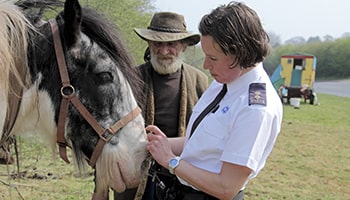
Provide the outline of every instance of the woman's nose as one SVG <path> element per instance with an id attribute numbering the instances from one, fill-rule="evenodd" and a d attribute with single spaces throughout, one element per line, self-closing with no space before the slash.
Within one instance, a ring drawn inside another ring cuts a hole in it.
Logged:
<path id="1" fill-rule="evenodd" d="M 209 70 L 211 65 L 209 61 L 205 58 L 203 64 L 203 68 L 207 70 L 208 68 Z"/>

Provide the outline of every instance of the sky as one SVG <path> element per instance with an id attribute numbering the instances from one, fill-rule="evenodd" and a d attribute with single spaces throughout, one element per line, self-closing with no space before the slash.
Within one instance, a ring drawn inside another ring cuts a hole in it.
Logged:
<path id="1" fill-rule="evenodd" d="M 269 33 L 273 33 L 280 37 L 282 42 L 297 36 L 303 36 L 306 40 L 310 37 L 314 37 L 318 36 L 322 39 L 324 36 L 329 35 L 335 38 L 341 37 L 343 33 L 350 33 L 350 0 L 265 0 L 240 0 L 256 11 L 260 18 L 266 31 Z M 211 10 L 221 5 L 229 3 L 231 0 L 155 0 L 154 5 L 157 11 L 172 11 L 184 15 L 187 25 L 188 32 L 189 31 L 198 33 L 198 23 L 203 15 L 211 12 Z"/>

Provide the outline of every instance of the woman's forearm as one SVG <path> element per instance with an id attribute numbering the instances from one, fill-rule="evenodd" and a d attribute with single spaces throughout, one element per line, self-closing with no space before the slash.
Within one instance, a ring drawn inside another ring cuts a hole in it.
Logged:
<path id="1" fill-rule="evenodd" d="M 175 137 L 173 138 L 168 138 L 169 142 L 171 146 L 171 148 L 174 154 L 178 156 L 182 153 L 183 147 L 184 147 L 185 137 Z"/>

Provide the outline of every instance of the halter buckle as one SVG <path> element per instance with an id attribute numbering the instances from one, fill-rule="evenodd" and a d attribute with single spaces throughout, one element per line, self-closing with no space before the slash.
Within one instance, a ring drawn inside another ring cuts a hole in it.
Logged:
<path id="1" fill-rule="evenodd" d="M 107 143 L 114 135 L 113 131 L 112 130 L 108 128 L 109 129 L 105 129 L 104 133 L 100 135 L 100 139 L 101 139 Z"/>

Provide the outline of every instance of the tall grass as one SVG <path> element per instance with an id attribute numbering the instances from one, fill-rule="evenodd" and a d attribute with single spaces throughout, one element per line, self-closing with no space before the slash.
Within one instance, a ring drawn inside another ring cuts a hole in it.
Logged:
<path id="1" fill-rule="evenodd" d="M 273 151 L 267 162 L 266 166 L 260 174 L 248 184 L 245 192 L 247 200 L 298 199 L 321 199 L 329 200 L 350 199 L 350 98 L 345 98 L 319 94 L 320 106 L 301 103 L 299 110 L 285 104 L 282 129 Z M 16 165 L 0 165 L 0 199 L 9 200 L 25 199 L 30 200 L 42 199 L 47 200 L 80 200 L 91 199 L 93 188 L 92 168 L 81 174 L 75 168 L 73 164 L 66 164 L 60 159 L 53 159 L 51 154 L 41 141 L 34 137 L 27 138 L 17 138 L 20 154 L 20 168 L 21 176 L 13 179 L 17 171 Z M 109 199 L 113 199 L 112 194 Z"/>

